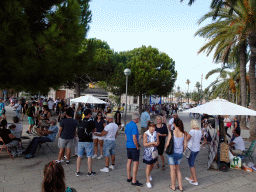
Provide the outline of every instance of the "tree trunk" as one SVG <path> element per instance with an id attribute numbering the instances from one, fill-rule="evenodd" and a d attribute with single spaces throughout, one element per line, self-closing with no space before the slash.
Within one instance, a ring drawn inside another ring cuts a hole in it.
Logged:
<path id="1" fill-rule="evenodd" d="M 80 97 L 80 82 L 77 78 L 77 81 L 75 83 L 75 89 L 76 97 Z"/>
<path id="2" fill-rule="evenodd" d="M 251 52 L 250 58 L 249 75 L 250 93 L 251 109 L 256 110 L 256 82 L 255 73 L 256 55 L 256 31 L 249 35 L 249 44 Z M 250 121 L 250 138 L 249 138 L 251 141 L 255 139 L 256 139 L 256 118 L 255 116 L 251 116 Z"/>
<path id="3" fill-rule="evenodd" d="M 140 93 L 139 96 L 139 114 L 143 113 L 142 112 L 142 93 Z"/>
<path id="4" fill-rule="evenodd" d="M 243 42 L 241 45 L 239 52 L 240 64 L 240 77 L 241 95 L 241 105 L 244 107 L 246 107 L 247 93 L 246 76 L 246 66 L 247 58 L 246 60 L 247 55 L 246 48 L 246 42 Z M 241 124 L 240 124 L 242 129 L 248 129 L 246 125 L 246 116 L 241 116 Z"/>

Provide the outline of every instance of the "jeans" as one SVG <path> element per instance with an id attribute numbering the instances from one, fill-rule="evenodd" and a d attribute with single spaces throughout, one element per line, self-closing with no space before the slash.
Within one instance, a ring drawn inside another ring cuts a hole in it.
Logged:
<path id="1" fill-rule="evenodd" d="M 25 151 L 33 155 L 35 153 L 39 143 L 52 142 L 52 140 L 47 137 L 34 137 Z"/>
<path id="2" fill-rule="evenodd" d="M 20 111 L 20 110 L 16 110 L 15 113 L 16 111 L 16 115 L 19 119 Z"/>

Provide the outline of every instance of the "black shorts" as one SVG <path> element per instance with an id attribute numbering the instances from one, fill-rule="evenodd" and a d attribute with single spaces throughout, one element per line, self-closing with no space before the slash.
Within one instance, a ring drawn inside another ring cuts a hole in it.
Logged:
<path id="1" fill-rule="evenodd" d="M 139 161 L 140 152 L 141 151 L 136 149 L 138 148 L 127 148 L 127 155 L 128 159 L 132 159 L 134 161 Z"/>

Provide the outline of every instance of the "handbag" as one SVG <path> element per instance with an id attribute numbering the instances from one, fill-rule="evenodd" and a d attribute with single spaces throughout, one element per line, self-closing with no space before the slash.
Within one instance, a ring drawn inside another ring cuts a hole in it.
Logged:
<path id="1" fill-rule="evenodd" d="M 154 159 L 158 157 L 158 151 L 152 151 L 152 158 Z"/>
<path id="2" fill-rule="evenodd" d="M 233 123 L 229 122 L 227 123 L 227 127 L 231 127 L 231 124 Z"/>
<path id="3" fill-rule="evenodd" d="M 187 158 L 189 158 L 191 154 L 191 150 L 187 147 L 183 153 L 183 155 Z"/>
<path id="4" fill-rule="evenodd" d="M 171 138 L 169 144 L 166 149 L 166 154 L 169 155 L 173 154 L 174 148 L 174 141 L 173 134 L 173 130 L 171 130 Z"/>

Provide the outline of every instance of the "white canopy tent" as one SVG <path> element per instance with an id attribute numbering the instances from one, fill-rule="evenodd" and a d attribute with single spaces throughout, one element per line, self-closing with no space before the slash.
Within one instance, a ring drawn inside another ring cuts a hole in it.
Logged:
<path id="1" fill-rule="evenodd" d="M 204 113 L 210 115 L 245 115 L 256 116 L 256 111 L 246 108 L 236 104 L 230 102 L 224 99 L 215 99 L 202 105 L 198 106 L 194 108 L 189 109 L 182 112 L 180 113 L 198 113 L 202 114 Z"/>
<path id="2" fill-rule="evenodd" d="M 83 103 L 98 104 L 102 104 L 106 103 L 106 102 L 102 100 L 97 98 L 98 97 L 91 96 L 93 95 L 88 94 L 88 95 L 83 96 L 73 99 L 70 100 L 70 103 Z"/>

